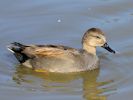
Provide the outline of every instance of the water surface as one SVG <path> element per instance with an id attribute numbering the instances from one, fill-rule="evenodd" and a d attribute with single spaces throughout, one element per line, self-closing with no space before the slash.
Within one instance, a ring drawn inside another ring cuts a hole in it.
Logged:
<path id="1" fill-rule="evenodd" d="M 132 41 L 133 33 L 132 35 L 133 30 L 132 25 L 133 27 L 133 1 L 129 0 L 94 0 L 92 1 L 86 0 L 83 1 L 79 0 L 21 0 L 1 0 L 0 3 L 0 68 L 0 100 L 11 100 L 9 99 L 17 100 L 53 100 L 51 99 L 58 100 L 98 100 L 132 100 L 133 96 L 133 72 L 132 68 L 133 64 L 133 39 Z M 113 55 L 102 49 L 98 47 L 98 54 L 100 58 L 100 69 L 89 72 L 76 73 L 68 74 L 46 73 L 36 73 L 31 70 L 18 65 L 18 63 L 14 56 L 6 49 L 6 45 L 7 45 L 11 42 L 18 41 L 27 44 L 62 44 L 73 47 L 77 48 L 81 48 L 81 38 L 84 33 L 87 29 L 92 27 L 98 27 L 102 29 L 106 34 L 109 43 L 112 47 L 119 52 L 119 54 Z"/>

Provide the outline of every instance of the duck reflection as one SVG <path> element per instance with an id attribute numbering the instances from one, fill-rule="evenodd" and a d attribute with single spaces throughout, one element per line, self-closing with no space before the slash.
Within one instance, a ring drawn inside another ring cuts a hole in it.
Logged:
<path id="1" fill-rule="evenodd" d="M 13 76 L 13 80 L 19 85 L 25 85 L 22 83 L 28 84 L 32 84 L 35 88 L 36 84 L 39 84 L 41 86 L 41 90 L 44 90 L 48 92 L 54 92 L 58 93 L 69 94 L 73 95 L 78 94 L 78 95 L 82 94 L 84 99 L 87 100 L 106 100 L 107 98 L 107 96 L 105 95 L 101 95 L 108 91 L 110 91 L 106 88 L 100 88 L 98 87 L 106 85 L 112 82 L 111 80 L 109 81 L 103 82 L 99 82 L 98 83 L 97 78 L 99 75 L 99 69 L 91 71 L 86 72 L 74 73 L 65 74 L 53 73 L 39 73 L 27 68 L 23 67 L 24 66 L 20 66 L 16 68 L 16 71 Z M 37 87 L 36 87 L 37 89 L 39 88 Z M 39 82 L 38 80 L 39 78 Z"/>

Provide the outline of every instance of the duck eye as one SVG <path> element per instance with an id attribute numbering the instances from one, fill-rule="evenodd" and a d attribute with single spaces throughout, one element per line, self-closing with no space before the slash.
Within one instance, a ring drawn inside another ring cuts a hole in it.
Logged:
<path id="1" fill-rule="evenodd" d="M 98 36 L 95 37 L 98 39 L 100 39 L 100 37 Z"/>

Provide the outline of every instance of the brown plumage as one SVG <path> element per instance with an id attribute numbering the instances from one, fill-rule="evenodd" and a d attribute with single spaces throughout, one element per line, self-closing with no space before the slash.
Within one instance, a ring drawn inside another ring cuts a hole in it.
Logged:
<path id="1" fill-rule="evenodd" d="M 44 71 L 55 72 L 65 73 L 70 72 L 76 72 L 90 70 L 100 67 L 98 65 L 98 58 L 96 55 L 96 46 L 101 46 L 113 53 L 116 53 L 107 45 L 106 40 L 106 39 L 103 32 L 100 29 L 96 28 L 92 28 L 88 30 L 87 30 L 84 35 L 82 39 L 82 49 L 75 49 L 70 47 L 59 45 L 25 45 L 15 42 L 8 46 L 8 49 L 15 55 L 19 62 L 27 67 L 32 68 L 38 71 L 38 70 L 42 72 Z"/>
<path id="2" fill-rule="evenodd" d="M 74 53 L 78 52 L 79 52 L 79 51 L 73 48 L 67 47 L 68 46 L 56 45 L 33 45 L 29 46 L 25 46 L 27 47 L 21 52 L 30 56 L 40 56 L 44 57 L 42 56 L 56 57 L 65 55 L 71 53 L 76 52 Z"/>

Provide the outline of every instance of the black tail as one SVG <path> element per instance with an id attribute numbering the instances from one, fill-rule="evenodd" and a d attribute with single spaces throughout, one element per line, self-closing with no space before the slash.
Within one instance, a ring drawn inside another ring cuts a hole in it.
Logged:
<path id="1" fill-rule="evenodd" d="M 26 46 L 22 44 L 16 42 L 12 42 L 14 43 L 10 43 L 12 44 L 7 47 L 9 51 L 11 51 L 15 56 L 20 63 L 24 63 L 25 61 L 29 59 L 29 58 L 30 57 L 26 56 L 27 55 L 22 52 L 25 48 Z"/>

